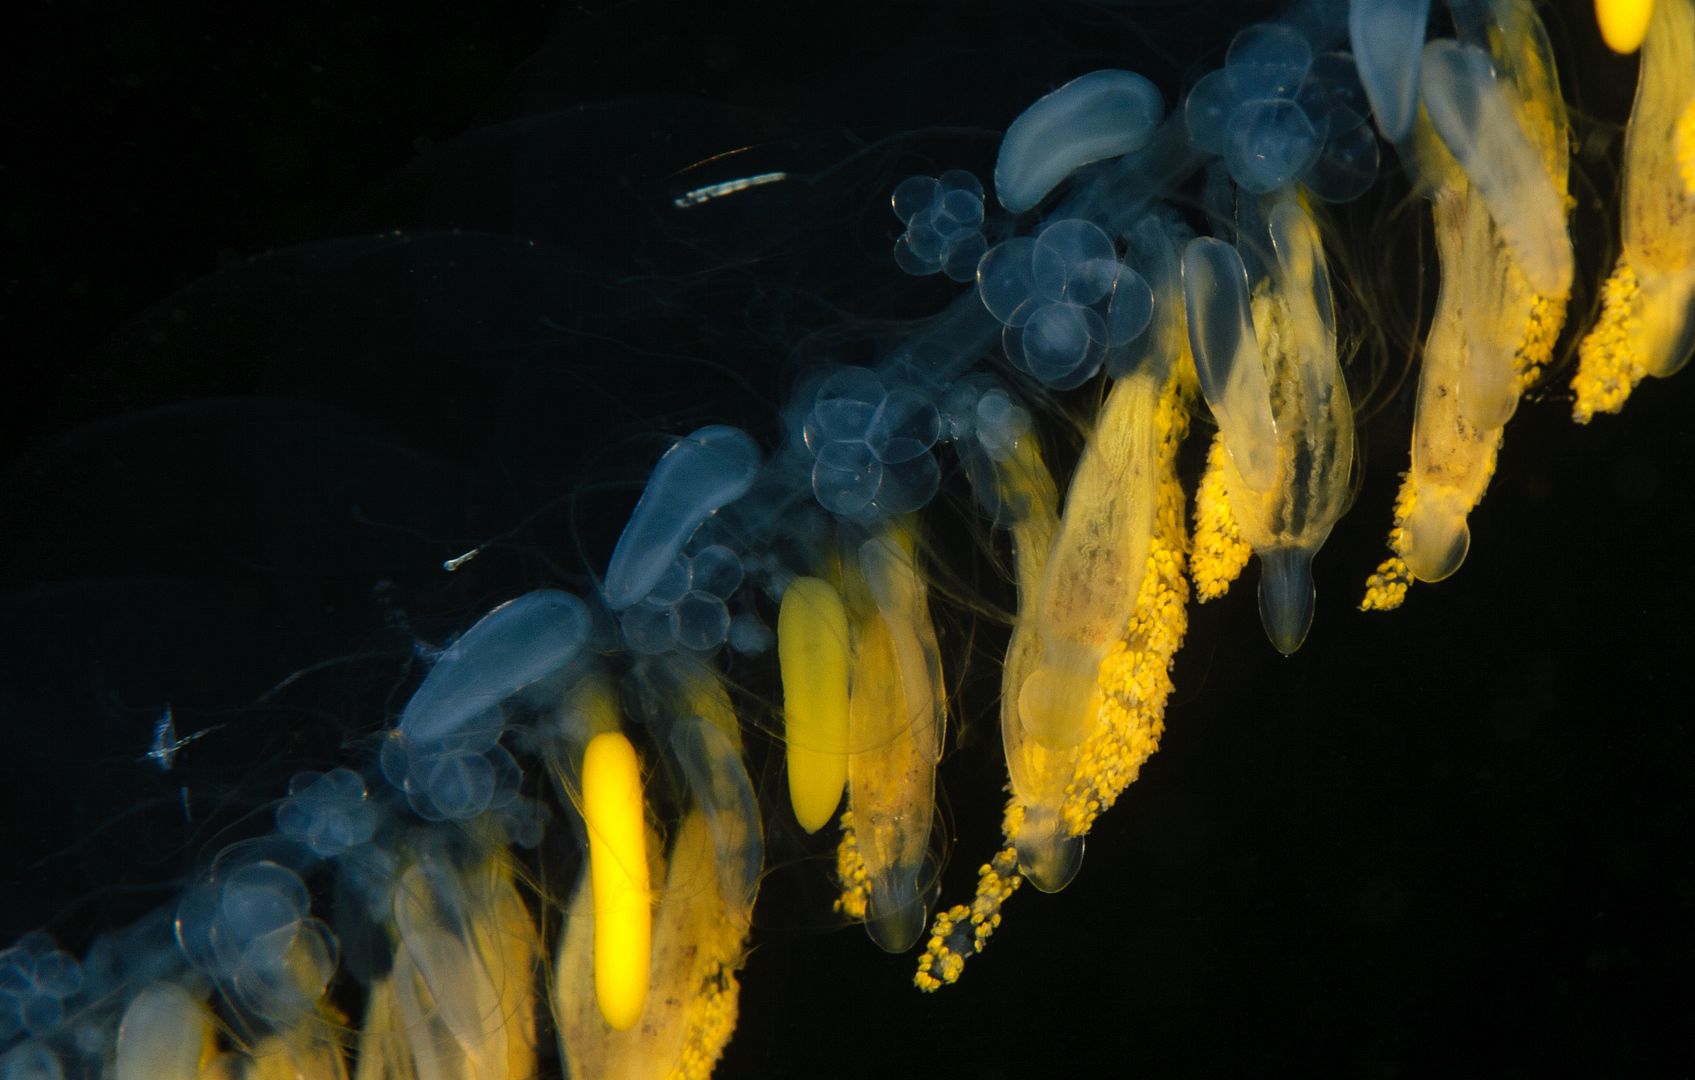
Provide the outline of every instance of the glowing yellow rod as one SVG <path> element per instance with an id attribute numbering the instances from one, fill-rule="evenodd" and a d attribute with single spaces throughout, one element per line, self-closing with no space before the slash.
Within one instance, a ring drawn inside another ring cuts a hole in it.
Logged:
<path id="1" fill-rule="evenodd" d="M 821 578 L 799 577 L 786 588 L 779 612 L 777 642 L 784 697 L 786 753 L 790 798 L 798 823 L 808 832 L 816 832 L 834 817 L 847 780 L 848 674 L 849 666 L 848 625 L 843 603 L 835 588 Z"/>
<path id="2" fill-rule="evenodd" d="M 640 762 L 632 745 L 624 735 L 615 731 L 598 734 L 588 743 L 583 760 L 583 808 L 587 826 L 594 915 L 594 966 L 596 997 L 602 1016 L 613 1029 L 628 1030 L 641 1018 L 648 989 L 652 931 L 651 907 Z"/>

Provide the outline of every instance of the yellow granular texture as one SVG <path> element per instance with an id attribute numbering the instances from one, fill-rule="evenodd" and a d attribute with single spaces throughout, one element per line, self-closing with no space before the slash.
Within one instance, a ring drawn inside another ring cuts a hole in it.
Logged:
<path id="1" fill-rule="evenodd" d="M 1677 120 L 1674 131 L 1674 153 L 1685 196 L 1695 198 L 1695 99 L 1691 99 Z"/>
<path id="2" fill-rule="evenodd" d="M 1588 423 L 1596 413 L 1617 413 L 1646 373 L 1632 339 L 1639 326 L 1635 310 L 1639 294 L 1636 275 L 1622 254 L 1602 288 L 1601 311 L 1596 324 L 1579 344 L 1579 368 L 1570 385 L 1574 394 L 1573 419 L 1580 424 Z"/>
<path id="3" fill-rule="evenodd" d="M 686 1013 L 687 1034 L 676 1063 L 668 1075 L 668 1080 L 708 1080 L 734 1031 L 739 1013 L 739 983 L 734 973 L 741 950 L 742 934 L 726 921 L 720 924 L 720 935 L 712 942 L 701 942 L 697 957 L 697 988 Z"/>
<path id="4" fill-rule="evenodd" d="M 1189 587 L 1186 569 L 1188 538 L 1185 526 L 1186 498 L 1176 472 L 1177 451 L 1189 428 L 1184 380 L 1174 378 L 1161 398 L 1156 415 L 1159 444 L 1157 459 L 1161 477 L 1149 563 L 1124 640 L 1114 647 L 1099 667 L 1098 683 L 1104 695 L 1100 725 L 1081 747 L 1074 777 L 1067 787 L 1060 812 L 1071 835 L 1083 835 L 1139 774 L 1140 766 L 1158 749 L 1166 703 L 1173 686 L 1170 676 L 1171 662 L 1186 633 Z"/>
<path id="5" fill-rule="evenodd" d="M 1403 479 L 1397 498 L 1388 543 L 1391 553 L 1367 579 L 1365 593 L 1359 605 L 1360 611 L 1391 611 L 1402 605 L 1412 581 L 1411 572 L 1403 557 L 1406 547 L 1405 522 L 1413 510 L 1416 500 L 1415 485 L 1409 475 Z"/>
<path id="6" fill-rule="evenodd" d="M 1081 836 L 1137 776 L 1142 763 L 1158 748 L 1166 703 L 1172 688 L 1169 667 L 1186 631 L 1188 533 L 1185 526 L 1187 500 L 1176 472 L 1177 452 L 1189 429 L 1188 407 L 1196 380 L 1186 350 L 1161 396 L 1155 413 L 1160 481 L 1148 566 L 1127 632 L 1101 664 L 1097 678 L 1104 697 L 1100 723 L 1080 749 L 1072 779 L 1066 788 L 1060 811 L 1070 833 Z M 937 914 L 913 983 L 926 993 L 956 982 L 969 958 L 982 950 L 1001 922 L 1001 907 L 1022 884 L 1015 842 L 1024 824 L 1025 808 L 1014 798 L 1008 802 L 1003 820 L 1006 846 L 979 869 L 976 892 L 971 905 L 955 905 Z M 838 851 L 838 874 L 845 886 L 840 911 L 862 895 L 852 884 L 865 873 L 846 835 L 852 826 L 844 814 L 844 843 Z"/>
<path id="7" fill-rule="evenodd" d="M 1552 357 L 1554 348 L 1565 322 L 1568 299 L 1564 296 L 1552 298 L 1538 294 L 1534 300 L 1528 322 L 1515 353 L 1515 368 L 1521 393 L 1538 382 Z"/>
<path id="8" fill-rule="evenodd" d="M 851 811 L 843 811 L 839 819 L 841 834 L 836 856 L 836 874 L 843 893 L 834 903 L 834 910 L 854 920 L 863 920 L 866 916 L 870 887 L 869 877 L 858 848 Z"/>
<path id="9" fill-rule="evenodd" d="M 1001 922 L 1001 908 L 1024 881 L 1018 871 L 1016 848 L 1008 846 L 979 868 L 976 892 L 971 906 L 956 905 L 937 915 L 914 977 L 914 985 L 922 991 L 932 992 L 959 979 L 969 957 L 981 951 Z"/>
<path id="10" fill-rule="evenodd" d="M 1197 491 L 1194 519 L 1193 551 L 1190 562 L 1190 572 L 1198 601 L 1205 602 L 1223 596 L 1245 567 L 1253 551 L 1243 539 L 1228 500 L 1224 480 L 1227 450 L 1220 435 L 1215 433 L 1210 446 L 1206 466 Z"/>

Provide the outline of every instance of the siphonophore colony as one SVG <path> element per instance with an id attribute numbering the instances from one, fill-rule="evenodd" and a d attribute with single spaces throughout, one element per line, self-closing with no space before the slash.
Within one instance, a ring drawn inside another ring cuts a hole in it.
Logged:
<path id="1" fill-rule="evenodd" d="M 58 451 L 120 486 L 183 461 L 169 439 L 251 448 L 232 433 L 261 431 L 362 497 L 334 505 L 371 534 L 408 533 L 434 555 L 429 587 L 350 579 L 342 600 L 380 608 L 390 648 L 298 663 L 245 709 L 190 717 L 162 701 L 132 725 L 134 754 L 105 768 L 158 774 L 197 843 L 187 879 L 141 889 L 147 912 L 76 941 L 33 930 L 0 953 L 0 1079 L 705 1077 L 735 1037 L 743 1001 L 796 936 L 848 921 L 907 966 L 916 1010 L 964 978 L 1039 998 L 1042 977 L 992 965 L 997 945 L 1115 850 L 1086 844 L 1184 715 L 1184 676 L 1227 681 L 1238 660 L 1177 666 L 1199 605 L 1250 592 L 1227 616 L 1259 620 L 1265 651 L 1290 656 L 1405 604 L 1458 571 L 1523 402 L 1598 428 L 1695 353 L 1695 2 L 1607 3 L 1566 27 L 1637 61 L 1635 98 L 1615 139 L 1566 104 L 1562 53 L 1528 0 L 1307 2 L 1234 26 L 1177 79 L 1104 65 L 1076 69 L 988 132 L 956 132 L 937 149 L 874 144 L 809 174 L 736 143 L 675 162 L 664 189 L 635 195 L 673 262 L 631 261 L 640 303 L 600 281 L 628 336 L 612 343 L 550 314 L 550 297 L 582 287 L 571 236 L 619 237 L 583 203 L 548 202 L 545 177 L 573 167 L 576 137 L 632 113 L 529 117 L 501 129 L 500 199 L 539 207 L 503 235 L 460 220 L 264 256 L 187 291 L 118 347 L 184 352 L 257 334 L 297 369 L 339 360 L 336 394 L 393 370 L 372 317 L 405 323 L 450 362 L 393 394 L 454 398 L 496 365 L 539 366 L 548 349 L 612 350 L 610 366 L 548 373 L 508 400 L 511 456 L 570 447 L 575 490 L 513 495 L 536 515 L 454 547 L 448 520 L 403 521 L 402 500 L 479 498 L 388 447 L 354 446 L 331 412 L 279 413 L 263 402 L 159 410 L 157 457 L 114 457 L 110 422 Z M 782 352 L 780 388 L 732 364 L 671 365 L 639 324 L 696 319 L 708 310 Z M 1384 541 L 1341 604 L 1318 602 L 1324 550 L 1341 520 Z M 202 467 L 260 479 L 258 501 L 304 499 L 302 473 L 265 454 L 219 453 Z M 261 716 L 268 728 L 243 761 L 251 782 L 207 806 L 197 756 L 231 767 L 233 736 Z M 396 201 L 478 200 L 447 150 L 434 168 L 393 180 Z M 956 750 L 996 772 L 972 774 L 999 819 L 953 811 L 937 773 Z M 140 593 L 162 628 L 243 608 L 245 596 Z M 300 684 L 333 679 L 370 714 L 338 717 L 291 704 Z M 706 114 L 672 101 L 644 116 L 651 130 L 718 139 Z M 1367 445 L 1400 483 L 1391 502 L 1362 499 Z M 280 565 L 333 542 L 330 526 L 262 549 Z M 1558 542 L 1478 525 L 1479 550 Z M 794 1023 L 810 1022 L 805 986 L 822 971 L 785 976 Z M 857 215 L 846 251 L 821 250 L 836 211 Z M 876 288 L 843 273 L 832 295 L 832 259 L 872 262 Z M 633 400 L 668 416 L 663 441 L 637 431 Z M 523 589 L 474 575 L 501 559 L 522 567 Z M 849 314 L 872 293 L 902 297 L 876 319 Z M 805 282 L 772 270 L 781 249 L 809 266 Z M 206 650 L 207 666 L 232 664 L 240 638 Z M 126 717 L 140 705 L 119 687 L 99 690 Z M 1142 928 L 1100 924 L 1077 931 L 1107 940 Z M 1411 676 L 1382 693 L 1414 697 L 1428 688 Z M 1413 240 L 1372 232 L 1390 214 Z"/>

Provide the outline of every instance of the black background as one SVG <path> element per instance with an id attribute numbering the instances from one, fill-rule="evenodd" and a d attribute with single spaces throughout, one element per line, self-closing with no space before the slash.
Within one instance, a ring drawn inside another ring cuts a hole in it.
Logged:
<path id="1" fill-rule="evenodd" d="M 290 772 L 360 754 L 406 688 L 408 643 L 443 640 L 496 600 L 599 566 L 663 434 L 720 418 L 760 431 L 821 327 L 934 310 L 951 291 L 900 277 L 885 255 L 895 227 L 879 201 L 904 174 L 989 160 L 995 129 L 1042 91 L 1095 66 L 1137 66 L 1173 95 L 1253 9 L 924 3 L 908 5 L 509 5 L 489 14 L 446 5 L 232 9 L 35 4 L 6 79 L 0 198 L 6 471 L 0 487 L 0 699 L 11 748 L 0 768 L 6 937 L 43 924 L 74 944 L 163 902 L 199 859 L 259 827 Z M 1695 745 L 1690 726 L 1691 377 L 1644 385 L 1623 416 L 1572 427 L 1560 381 L 1519 410 L 1461 573 L 1387 617 L 1353 612 L 1358 583 L 1376 562 L 1410 417 L 1408 392 L 1370 397 L 1364 491 L 1318 562 L 1319 619 L 1304 649 L 1285 661 L 1262 640 L 1249 587 L 1194 613 L 1160 754 L 1093 834 L 1082 874 L 1063 895 L 1018 894 L 995 941 L 958 986 L 930 998 L 909 988 L 910 966 L 801 901 L 824 867 L 774 822 L 772 847 L 787 860 L 768 887 L 724 1076 L 1188 1074 L 1303 1071 L 1347 1075 L 1689 1075 L 1695 1056 Z M 956 713 L 966 734 L 944 770 L 951 903 L 993 847 L 1002 773 L 991 719 L 996 633 L 986 620 L 946 614 L 943 650 L 972 657 Z M 1551 17 L 1568 93 L 1585 113 L 1576 191 L 1589 277 L 1605 268 L 1597 225 L 1634 65 L 1600 54 L 1580 9 Z M 1361 267 L 1415 295 L 1420 215 L 1388 198 L 1344 217 Z M 662 209 L 698 176 L 717 181 L 775 167 L 797 174 L 787 187 L 698 223 Z M 208 731 L 164 774 L 141 758 L 165 702 L 183 731 Z M 440 561 L 489 540 L 483 555 L 447 576 Z"/>

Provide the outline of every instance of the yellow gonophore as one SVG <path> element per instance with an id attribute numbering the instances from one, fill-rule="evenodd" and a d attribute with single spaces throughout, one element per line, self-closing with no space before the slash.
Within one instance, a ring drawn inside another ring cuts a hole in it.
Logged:
<path id="1" fill-rule="evenodd" d="M 1195 375 L 1185 346 L 1179 357 L 1156 370 L 1145 368 L 1117 382 L 1103 409 L 1102 422 L 1136 428 L 1137 435 L 1120 434 L 1110 445 L 1136 449 L 1137 461 L 1115 465 L 1110 471 L 1133 482 L 1151 504 L 1152 529 L 1137 590 L 1125 596 L 1126 625 L 1100 665 L 1095 690 L 1102 705 L 1082 743 L 1055 753 L 1027 735 L 1015 703 L 1002 698 L 1002 733 L 1014 790 L 1002 824 L 1008 845 L 980 868 L 974 901 L 938 913 L 913 982 L 927 992 L 958 980 L 969 957 L 981 951 L 1000 923 L 1002 906 L 1026 877 L 1050 891 L 1066 885 L 1080 865 L 1083 838 L 1100 814 L 1112 806 L 1158 746 L 1171 683 L 1168 669 L 1186 631 L 1186 499 L 1177 475 L 1176 454 L 1189 428 L 1188 407 L 1195 394 Z M 1022 618 L 1015 628 L 1007 659 L 1006 686 L 1027 669 L 1036 637 Z M 1041 578 L 1041 556 L 1020 551 L 1020 587 Z M 1067 500 L 1067 514 L 1079 493 L 1088 489 L 1081 463 Z M 1031 540 L 1042 533 L 1040 523 L 1031 530 Z"/>
<path id="2" fill-rule="evenodd" d="M 1042 891 L 1059 891 L 1073 878 L 1081 862 L 1082 832 L 1069 827 L 1064 816 L 1068 789 L 1077 776 L 1085 743 L 1096 736 L 1102 727 L 1104 698 L 1098 675 L 1102 663 L 1122 639 L 1148 565 L 1159 479 L 1156 469 L 1160 372 L 1138 372 L 1113 384 L 1074 476 L 1032 607 L 1024 607 L 1013 633 L 1003 674 L 1002 737 L 1013 797 L 1023 809 L 1017 841 L 1020 870 Z M 1056 586 L 1090 594 L 1086 604 L 1095 611 L 1088 622 L 1105 637 L 1089 645 L 1093 663 L 1087 683 L 1068 704 L 1079 713 L 1082 730 L 1062 743 L 1046 742 L 1029 720 L 1029 695 L 1021 691 L 1044 663 L 1046 642 L 1040 628 L 1043 611 L 1058 608 L 1049 591 Z M 1095 587 L 1071 577 L 1085 565 L 1102 575 Z M 1070 559 L 1078 565 L 1070 574 L 1054 574 L 1052 565 L 1056 559 Z M 1062 550 L 1074 544 L 1081 550 L 1068 557 Z"/>
<path id="3" fill-rule="evenodd" d="M 1439 581 L 1458 570 L 1470 545 L 1467 517 L 1483 497 L 1492 476 L 1505 424 L 1516 408 L 1521 393 L 1540 376 L 1564 322 L 1567 297 L 1538 294 L 1516 264 L 1495 220 L 1431 125 L 1421 116 L 1414 134 L 1418 176 L 1431 200 L 1442 278 L 1436 309 L 1424 347 L 1413 433 L 1412 460 L 1397 499 L 1389 543 L 1392 555 L 1368 578 L 1362 610 L 1390 610 L 1400 605 L 1412 580 Z M 1528 3 L 1497 4 L 1490 47 L 1519 124 L 1563 199 L 1567 198 L 1568 128 L 1545 31 Z"/>
<path id="4" fill-rule="evenodd" d="M 1010 664 L 1002 692 L 1015 703 L 1022 734 L 1056 753 L 1076 746 L 1091 734 L 1101 706 L 1095 677 L 1106 654 L 1120 640 L 1129 615 L 1126 599 L 1134 595 L 1144 571 L 1152 532 L 1153 500 L 1149 497 L 1152 409 L 1146 406 L 1150 380 L 1141 377 L 1121 381 L 1113 388 L 1067 495 L 1067 511 L 1050 546 L 1040 583 L 1019 622 L 1033 636 L 1019 657 L 1017 682 Z"/>
<path id="5" fill-rule="evenodd" d="M 905 951 L 920 937 L 928 917 L 928 857 L 935 796 L 935 772 L 941 752 L 946 706 L 938 646 L 929 613 L 926 586 L 917 569 L 910 525 L 895 522 L 858 545 L 852 558 L 843 560 L 843 593 L 851 626 L 853 653 L 849 701 L 848 811 L 844 812 L 837 867 L 844 890 L 837 909 L 865 921 L 867 932 L 878 945 L 891 952 Z"/>
<path id="6" fill-rule="evenodd" d="M 1602 305 L 1597 323 L 1579 345 L 1579 369 L 1572 382 L 1575 421 L 1586 424 L 1596 413 L 1617 413 L 1644 376 L 1664 377 L 1680 369 L 1695 344 L 1695 182 L 1695 13 L 1689 0 L 1663 0 L 1655 5 L 1642 49 L 1638 85 L 1625 140 L 1620 219 L 1622 248 L 1613 271 L 1602 288 Z"/>
<path id="7" fill-rule="evenodd" d="M 645 821 L 640 762 L 628 738 L 618 732 L 604 732 L 591 738 L 584 752 L 582 770 L 583 810 L 589 845 L 589 866 L 594 898 L 594 979 L 597 1000 L 608 1025 L 621 1031 L 633 1027 L 641 1015 L 646 995 L 652 932 Z"/>
<path id="8" fill-rule="evenodd" d="M 848 683 L 850 652 L 847 616 L 839 593 L 831 583 L 816 577 L 798 577 L 784 591 L 778 618 L 777 645 L 784 695 L 784 733 L 790 800 L 798 822 L 808 832 L 816 832 L 834 817 L 847 781 Z"/>
<path id="9" fill-rule="evenodd" d="M 1314 592 L 1309 566 L 1347 505 L 1354 446 L 1353 412 L 1337 357 L 1330 279 L 1317 228 L 1303 202 L 1290 192 L 1261 201 L 1267 229 L 1262 242 L 1268 275 L 1254 287 L 1251 302 L 1251 348 L 1242 350 L 1235 362 L 1258 365 L 1264 377 L 1248 381 L 1231 378 L 1225 387 L 1201 383 L 1220 425 L 1197 502 L 1194 577 L 1203 600 L 1222 594 L 1243 566 L 1246 546 L 1261 558 L 1260 610 L 1269 637 L 1280 652 L 1293 653 L 1304 640 L 1312 619 Z M 1266 431 L 1244 430 L 1232 421 L 1249 407 L 1213 402 L 1215 393 L 1236 394 L 1251 389 L 1264 394 L 1263 410 L 1272 419 Z M 1265 484 L 1252 483 L 1239 465 L 1248 453 L 1271 464 Z M 1240 269 L 1232 287 L 1245 286 Z M 1254 446 L 1257 438 L 1270 438 L 1270 445 Z"/>
<path id="10" fill-rule="evenodd" d="M 1621 54 L 1632 54 L 1640 47 L 1648 30 L 1654 9 L 1653 0 L 1595 0 L 1596 19 L 1603 41 L 1612 50 Z"/>

